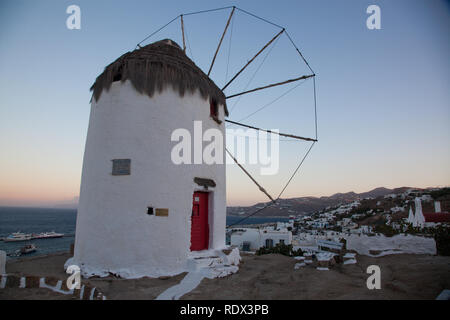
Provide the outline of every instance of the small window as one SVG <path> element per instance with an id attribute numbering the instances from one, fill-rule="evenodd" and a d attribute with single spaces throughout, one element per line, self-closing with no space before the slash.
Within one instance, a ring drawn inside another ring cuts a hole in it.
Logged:
<path id="1" fill-rule="evenodd" d="M 279 242 L 282 246 L 283 245 L 285 244 L 285 240 L 284 239 L 280 239 Z"/>
<path id="2" fill-rule="evenodd" d="M 213 100 L 211 100 L 210 103 L 210 116 L 214 118 L 215 116 L 217 119 L 218 115 L 218 108 L 217 103 Z"/>
<path id="3" fill-rule="evenodd" d="M 120 66 L 119 67 L 116 71 L 116 72 L 113 76 L 113 82 L 121 81 L 122 79 L 122 74 L 123 68 L 124 67 Z"/>
<path id="4" fill-rule="evenodd" d="M 153 207 L 147 207 L 147 214 L 149 215 L 153 215 L 154 213 Z"/>
<path id="5" fill-rule="evenodd" d="M 130 175 L 130 173 L 131 159 L 116 159 L 112 160 L 113 165 L 112 170 L 112 175 Z"/>
<path id="6" fill-rule="evenodd" d="M 210 100 L 210 115 L 217 123 L 221 124 L 222 121 L 219 120 L 219 112 L 217 102 L 213 100 Z"/>
<path id="7" fill-rule="evenodd" d="M 117 73 L 119 74 L 114 75 L 113 80 L 113 82 L 121 81 L 122 77 L 121 73 Z"/>
<path id="8" fill-rule="evenodd" d="M 266 239 L 265 244 L 266 248 L 272 248 L 273 246 L 273 240 L 271 239 Z"/>

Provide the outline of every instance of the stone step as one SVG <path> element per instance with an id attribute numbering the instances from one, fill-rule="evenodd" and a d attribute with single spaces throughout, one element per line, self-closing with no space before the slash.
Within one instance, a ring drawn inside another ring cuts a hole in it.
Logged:
<path id="1" fill-rule="evenodd" d="M 209 270 L 205 273 L 208 273 L 214 277 L 223 277 L 233 273 L 237 272 L 240 259 L 239 250 L 237 249 L 230 250 L 228 255 L 224 252 L 220 250 L 215 250 L 199 252 L 191 253 L 190 257 L 188 260 L 188 270 L 194 270 L 206 269 Z"/>
<path id="2" fill-rule="evenodd" d="M 200 268 L 205 267 L 214 267 L 222 265 L 226 264 L 225 263 L 224 259 L 219 257 L 201 257 L 203 258 L 195 259 L 194 260 L 195 264 Z"/>

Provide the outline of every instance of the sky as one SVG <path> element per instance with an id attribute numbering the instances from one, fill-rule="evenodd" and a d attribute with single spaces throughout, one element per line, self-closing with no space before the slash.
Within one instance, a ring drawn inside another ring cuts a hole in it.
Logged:
<path id="1" fill-rule="evenodd" d="M 324 196 L 347 191 L 363 192 L 378 187 L 415 187 L 448 186 L 450 182 L 450 86 L 450 4 L 446 1 L 420 1 L 412 0 L 378 1 L 351 0 L 335 1 L 171 1 L 41 1 L 2 0 L 0 8 L 0 206 L 64 206 L 78 199 L 83 155 L 88 126 L 91 94 L 89 88 L 105 67 L 154 31 L 180 14 L 234 5 L 284 27 L 316 73 L 318 140 L 299 171 L 283 194 L 284 198 L 307 196 Z M 249 124 L 308 137 L 315 137 L 313 81 L 309 80 L 296 87 L 297 83 L 229 100 L 230 119 L 238 121 L 290 90 L 288 94 L 244 121 Z M 281 29 L 238 11 L 234 16 L 210 77 L 221 86 Z M 224 93 L 229 94 L 311 73 L 283 34 Z M 185 16 L 184 20 L 188 42 L 187 55 L 206 72 L 231 10 L 221 10 L 205 14 Z M 278 195 L 311 144 L 305 142 L 280 141 L 280 170 L 276 175 L 263 176 L 256 165 L 247 168 L 271 194 Z M 227 205 L 250 205 L 267 199 L 239 168 L 227 164 Z M 182 43 L 179 21 L 175 21 L 143 44 L 166 38 Z M 66 27 L 67 7 L 74 4 L 81 8 L 81 30 L 71 30 Z M 381 30 L 369 30 L 366 25 L 368 5 L 379 5 L 381 12 Z"/>

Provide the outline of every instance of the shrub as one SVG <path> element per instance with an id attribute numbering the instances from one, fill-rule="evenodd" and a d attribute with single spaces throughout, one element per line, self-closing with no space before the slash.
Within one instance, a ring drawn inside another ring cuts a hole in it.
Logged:
<path id="1" fill-rule="evenodd" d="M 437 199 L 443 196 L 447 196 L 450 195 L 450 188 L 444 188 L 442 189 L 430 192 L 430 194 L 433 199 Z"/>
<path id="2" fill-rule="evenodd" d="M 298 249 L 294 251 L 293 249 L 292 252 L 292 256 L 303 256 L 303 252 L 301 248 Z"/>
<path id="3" fill-rule="evenodd" d="M 414 226 L 412 224 L 408 224 L 407 229 L 405 232 L 405 233 L 410 234 L 415 234 L 420 233 L 420 228 L 416 227 L 412 227 Z"/>
<path id="4" fill-rule="evenodd" d="M 450 227 L 446 226 L 439 226 L 439 227 L 435 229 L 434 236 L 436 243 L 437 254 L 440 255 L 446 256 L 450 256 Z"/>
<path id="5" fill-rule="evenodd" d="M 293 252 L 292 247 L 292 245 L 289 245 L 277 243 L 274 247 L 270 248 L 264 247 L 262 247 L 256 251 L 256 255 L 272 254 L 274 253 L 281 254 L 286 256 L 299 255 L 303 255 L 303 253 L 300 249 L 296 251 Z"/>
<path id="6" fill-rule="evenodd" d="M 394 229 L 390 226 L 383 224 L 378 224 L 380 225 L 376 225 L 373 229 L 374 232 L 383 234 L 388 237 L 391 237 L 397 234 L 399 234 L 399 231 Z"/>

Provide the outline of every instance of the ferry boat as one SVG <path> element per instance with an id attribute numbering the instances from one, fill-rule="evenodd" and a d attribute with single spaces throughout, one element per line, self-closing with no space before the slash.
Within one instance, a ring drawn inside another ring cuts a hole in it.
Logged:
<path id="1" fill-rule="evenodd" d="M 38 239 L 55 238 L 59 238 L 64 236 L 65 235 L 61 233 L 57 233 L 53 231 L 49 232 L 45 232 L 37 234 L 33 234 L 32 237 L 34 239 Z"/>
<path id="2" fill-rule="evenodd" d="M 19 232 L 15 232 L 3 239 L 6 242 L 14 242 L 23 241 L 27 241 L 32 239 L 32 235 Z"/>

